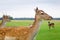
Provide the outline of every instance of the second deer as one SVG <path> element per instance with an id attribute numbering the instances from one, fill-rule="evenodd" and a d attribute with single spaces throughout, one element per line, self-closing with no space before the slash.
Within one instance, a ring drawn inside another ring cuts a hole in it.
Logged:
<path id="1" fill-rule="evenodd" d="M 54 23 L 51 23 L 49 20 L 48 25 L 50 30 L 52 26 L 53 29 L 54 27 Z"/>
<path id="2" fill-rule="evenodd" d="M 6 15 L 3 15 L 2 20 L 1 24 L 0 22 L 0 27 L 5 27 L 6 23 L 9 22 L 10 22 L 10 17 Z"/>

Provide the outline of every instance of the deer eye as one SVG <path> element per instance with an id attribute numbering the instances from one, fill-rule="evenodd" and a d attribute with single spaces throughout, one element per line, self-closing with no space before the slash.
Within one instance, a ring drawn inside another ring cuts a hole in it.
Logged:
<path id="1" fill-rule="evenodd" d="M 41 13 L 41 15 L 44 15 L 44 13 Z"/>

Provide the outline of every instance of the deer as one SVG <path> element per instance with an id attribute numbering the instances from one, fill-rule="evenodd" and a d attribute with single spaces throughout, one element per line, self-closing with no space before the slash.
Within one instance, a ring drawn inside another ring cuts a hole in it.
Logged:
<path id="1" fill-rule="evenodd" d="M 12 28 L 13 27 L 7 28 L 1 28 L 2 33 L 0 34 L 5 36 L 1 37 L 3 36 L 0 37 L 4 38 L 1 40 L 34 40 L 34 38 L 36 35 L 40 27 L 40 25 L 42 21 L 42 19 L 47 20 L 51 20 L 53 18 L 51 16 L 46 13 L 42 10 L 39 10 L 38 7 L 36 7 L 35 12 L 35 17 L 34 21 L 32 25 L 27 27 L 23 26 L 16 27 Z"/>
<path id="2" fill-rule="evenodd" d="M 9 22 L 10 22 L 10 17 L 6 15 L 3 15 L 2 20 L 1 24 L 0 22 L 0 27 L 5 27 L 6 23 Z"/>
<path id="3" fill-rule="evenodd" d="M 4 28 L 6 25 L 7 22 L 10 22 L 10 16 L 7 15 L 3 15 L 1 23 L 0 23 L 0 28 Z M 1 36 L 1 32 L 2 32 L 1 29 L 0 29 L 0 36 Z M 1 40 L 1 37 L 0 40 Z M 3 33 L 2 33 L 3 34 Z"/>
<path id="4" fill-rule="evenodd" d="M 54 23 L 51 23 L 49 20 L 48 25 L 50 30 L 52 26 L 53 29 L 54 27 Z"/>

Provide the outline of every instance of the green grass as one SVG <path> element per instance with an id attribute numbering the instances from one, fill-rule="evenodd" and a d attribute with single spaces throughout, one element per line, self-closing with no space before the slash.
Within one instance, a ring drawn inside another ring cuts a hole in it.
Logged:
<path id="1" fill-rule="evenodd" d="M 12 20 L 11 22 L 7 22 L 7 26 L 6 24 L 7 28 L 9 26 L 13 26 L 11 27 L 16 26 L 26 26 L 31 25 L 33 21 L 31 20 L 19 20 L 15 21 L 17 20 Z"/>
<path id="2" fill-rule="evenodd" d="M 38 33 L 36 37 L 36 40 L 60 40 L 60 21 L 51 21 L 55 23 L 55 29 L 50 29 L 49 31 L 48 26 L 46 21 L 42 23 L 44 24 L 41 25 L 41 28 Z"/>
<path id="3" fill-rule="evenodd" d="M 36 40 L 60 40 L 60 20 L 53 20 L 52 22 L 56 23 L 55 24 L 55 29 L 50 29 L 49 31 L 48 26 L 48 25 L 47 21 L 43 21 L 42 25 L 39 27 L 41 27 L 40 30 L 39 30 L 37 35 L 36 36 Z M 10 27 L 15 26 L 27 26 L 32 24 L 34 22 L 31 20 L 21 20 L 15 21 L 17 20 L 13 20 L 10 22 L 8 22 L 6 26 L 9 27 L 7 26 L 12 26 Z"/>

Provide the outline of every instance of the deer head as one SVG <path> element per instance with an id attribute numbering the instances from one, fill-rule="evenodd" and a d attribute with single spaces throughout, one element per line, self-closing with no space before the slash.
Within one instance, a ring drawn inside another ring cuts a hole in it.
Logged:
<path id="1" fill-rule="evenodd" d="M 4 15 L 3 16 L 3 20 L 6 22 L 10 21 L 10 16 Z"/>
<path id="2" fill-rule="evenodd" d="M 43 19 L 46 20 L 51 20 L 53 18 L 50 16 L 42 10 L 39 10 L 38 7 L 35 9 L 36 14 L 35 17 L 39 20 Z"/>

